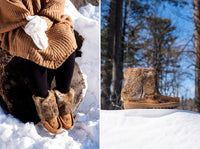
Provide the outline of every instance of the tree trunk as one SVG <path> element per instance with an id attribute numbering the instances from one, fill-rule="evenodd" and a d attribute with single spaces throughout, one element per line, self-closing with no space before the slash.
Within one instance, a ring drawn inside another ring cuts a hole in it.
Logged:
<path id="1" fill-rule="evenodd" d="M 112 67 L 110 62 L 109 61 L 105 63 L 104 70 L 101 71 L 102 75 L 102 78 L 103 82 L 101 84 L 102 91 L 101 94 L 101 109 L 105 109 L 107 110 L 111 108 L 111 104 L 110 97 L 111 92 L 110 88 L 112 77 L 111 73 Z"/>
<path id="2" fill-rule="evenodd" d="M 115 12 L 115 17 L 113 17 L 115 20 L 114 32 L 113 43 L 114 41 L 113 48 L 113 61 L 112 78 L 112 100 L 113 104 L 117 106 L 121 106 L 121 102 L 120 97 L 121 87 L 122 81 L 121 79 L 123 74 L 122 71 L 122 57 L 121 53 L 122 47 L 122 41 L 121 43 L 122 37 L 122 13 L 123 9 L 122 4 L 123 6 L 123 0 L 117 0 L 119 1 L 115 2 L 114 8 Z"/>
<path id="3" fill-rule="evenodd" d="M 196 107 L 198 112 L 200 112 L 200 1 L 198 0 L 193 0 L 194 12 L 194 21 L 195 27 L 194 32 L 195 42 L 194 40 L 195 56 L 195 101 Z"/>
<path id="4" fill-rule="evenodd" d="M 111 103 L 110 99 L 111 91 L 110 87 L 112 82 L 112 71 L 111 73 L 112 67 L 112 54 L 114 47 L 114 45 L 115 33 L 113 28 L 115 27 L 115 18 L 116 14 L 115 12 L 116 2 L 115 0 L 111 0 L 110 2 L 109 11 L 108 22 L 108 26 L 107 41 L 109 41 L 106 47 L 106 51 L 105 56 L 106 57 L 103 69 L 102 70 L 102 81 L 103 79 L 102 85 L 101 102 L 101 108 L 104 109 L 111 109 Z"/>

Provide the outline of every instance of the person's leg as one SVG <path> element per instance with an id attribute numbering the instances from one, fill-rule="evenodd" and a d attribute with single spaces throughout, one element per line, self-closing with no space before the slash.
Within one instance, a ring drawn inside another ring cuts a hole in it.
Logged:
<path id="1" fill-rule="evenodd" d="M 30 61 L 26 60 L 25 60 L 24 64 L 24 68 L 25 74 L 28 78 L 31 84 L 31 86 L 33 90 L 33 94 L 36 96 L 42 97 L 45 98 L 48 96 L 48 92 L 47 75 L 47 69 L 44 67 L 38 65 Z"/>
<path id="2" fill-rule="evenodd" d="M 73 102 L 75 93 L 73 89 L 71 88 L 70 87 L 73 74 L 74 70 L 75 60 L 75 53 L 74 53 L 70 55 L 70 57 L 55 71 L 56 83 L 56 87 L 55 94 L 56 96 L 59 109 L 60 118 L 63 128 L 67 130 L 71 130 L 74 126 L 75 122 L 74 124 L 73 112 L 72 110 L 73 108 Z"/>
<path id="3" fill-rule="evenodd" d="M 47 69 L 47 72 L 48 76 L 47 74 L 48 85 L 48 89 L 51 90 L 52 81 L 53 81 L 55 75 L 56 69 Z"/>
<path id="4" fill-rule="evenodd" d="M 37 112 L 39 117 L 42 121 L 41 121 L 43 125 L 49 132 L 54 133 L 56 134 L 61 132 L 62 128 L 62 125 L 59 119 L 58 120 L 59 112 L 57 105 L 55 96 L 53 91 L 48 92 L 47 73 L 47 68 L 40 66 L 30 61 L 25 61 L 24 64 L 24 70 L 31 84 L 33 91 L 33 100 L 35 104 Z"/>
<path id="5" fill-rule="evenodd" d="M 72 53 L 64 63 L 57 69 L 55 73 L 56 81 L 56 89 L 60 91 L 61 93 L 65 93 L 69 92 L 72 78 L 74 70 L 75 60 L 75 53 L 76 52 Z"/>

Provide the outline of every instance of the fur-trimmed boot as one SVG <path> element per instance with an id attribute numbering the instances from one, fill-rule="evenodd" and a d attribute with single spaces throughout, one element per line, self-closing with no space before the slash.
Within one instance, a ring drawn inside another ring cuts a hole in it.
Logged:
<path id="1" fill-rule="evenodd" d="M 71 88 L 70 88 L 69 92 L 65 94 L 60 92 L 61 91 L 55 90 L 55 93 L 57 101 L 60 117 L 60 119 L 62 123 L 63 128 L 67 130 L 71 130 L 74 126 L 74 118 L 72 113 L 73 113 L 72 109 L 73 107 L 73 103 L 75 91 Z"/>
<path id="2" fill-rule="evenodd" d="M 35 103 L 36 109 L 38 113 L 39 118 L 40 118 L 43 125 L 49 132 L 56 134 L 60 133 L 62 129 L 62 124 L 59 118 L 59 112 L 58 107 L 57 105 L 55 96 L 53 91 L 49 91 L 49 93 L 48 97 L 44 98 L 40 97 L 37 97 L 33 95 L 33 99 Z"/>
<path id="3" fill-rule="evenodd" d="M 121 92 L 121 100 L 124 101 L 124 109 L 133 109 L 154 108 L 169 108 L 169 109 L 178 107 L 179 105 L 179 98 L 177 97 L 169 97 L 161 95 L 158 90 L 158 86 L 157 73 L 155 69 L 151 68 L 128 68 L 124 73 L 124 83 L 123 88 Z"/>

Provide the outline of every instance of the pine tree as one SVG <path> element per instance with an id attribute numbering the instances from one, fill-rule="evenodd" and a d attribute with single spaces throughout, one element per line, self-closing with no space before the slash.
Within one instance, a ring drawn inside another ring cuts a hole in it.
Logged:
<path id="1" fill-rule="evenodd" d="M 146 49 L 144 49 L 144 53 L 143 54 L 146 65 L 153 67 L 157 72 L 158 76 L 157 75 L 158 85 L 158 90 L 159 88 L 162 93 L 163 91 L 165 86 L 163 85 L 167 83 L 168 82 L 163 82 L 165 74 L 166 75 L 171 73 L 176 73 L 176 68 L 180 67 L 178 63 L 179 62 L 179 58 L 177 58 L 181 55 L 181 51 L 178 50 L 174 47 L 173 46 L 177 37 L 173 34 L 176 26 L 172 26 L 171 21 L 168 19 L 164 19 L 157 17 L 150 17 L 148 18 L 147 19 L 147 27 L 148 37 L 149 37 L 144 44 Z"/>

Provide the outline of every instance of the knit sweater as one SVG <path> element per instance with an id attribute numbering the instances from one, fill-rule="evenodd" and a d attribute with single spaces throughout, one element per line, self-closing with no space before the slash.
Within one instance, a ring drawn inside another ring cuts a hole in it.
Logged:
<path id="1" fill-rule="evenodd" d="M 63 15 L 64 12 L 65 0 L 0 0 L 0 40 L 2 41 L 1 46 L 2 48 L 7 50 L 11 55 L 18 56 L 32 61 L 39 65 L 52 69 L 56 69 L 74 52 L 77 47 L 75 38 L 73 30 L 73 24 L 71 18 L 67 15 Z M 45 19 L 48 25 L 48 29 L 46 32 L 48 39 L 48 48 L 44 50 L 40 50 L 34 43 L 31 37 L 24 32 L 24 28 L 27 23 L 26 16 L 38 15 Z"/>

